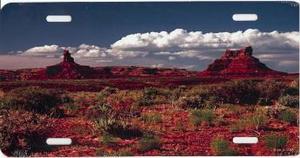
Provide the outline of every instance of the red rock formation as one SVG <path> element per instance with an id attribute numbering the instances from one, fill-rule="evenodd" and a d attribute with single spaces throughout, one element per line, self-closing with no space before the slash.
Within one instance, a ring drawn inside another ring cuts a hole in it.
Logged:
<path id="1" fill-rule="evenodd" d="M 201 77 L 202 76 L 221 77 L 259 77 L 278 76 L 287 75 L 287 73 L 285 73 L 273 70 L 269 68 L 264 64 L 259 61 L 260 60 L 252 56 L 252 52 L 253 50 L 251 46 L 237 50 L 233 50 L 227 49 L 220 59 L 216 59 L 212 64 L 211 63 L 205 71 L 199 73 Z"/>
<path id="2" fill-rule="evenodd" d="M 94 74 L 94 69 L 88 66 L 83 66 L 78 64 L 74 62 L 74 59 L 71 55 L 68 50 L 65 50 L 64 52 L 63 61 L 60 63 L 56 65 L 46 67 L 44 74 L 44 77 L 48 79 L 77 79 L 88 78 L 93 72 Z"/>

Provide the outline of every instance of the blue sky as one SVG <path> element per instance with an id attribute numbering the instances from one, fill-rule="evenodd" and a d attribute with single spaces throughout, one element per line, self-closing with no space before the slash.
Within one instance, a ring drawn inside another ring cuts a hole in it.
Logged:
<path id="1" fill-rule="evenodd" d="M 285 2 L 247 2 L 225 3 L 215 2 L 207 3 L 187 2 L 183 3 L 73 3 L 67 4 L 63 3 L 57 4 L 9 4 L 1 11 L 0 22 L 0 54 L 5 55 L 0 57 L 0 61 L 13 58 L 12 55 L 28 60 L 33 57 L 49 61 L 44 64 L 54 63 L 58 61 L 62 49 L 66 47 L 72 50 L 79 63 L 98 66 L 105 65 L 135 65 L 177 67 L 199 70 L 203 69 L 216 58 L 228 47 L 241 47 L 249 45 L 253 45 L 256 57 L 260 57 L 269 66 L 275 69 L 292 72 L 298 71 L 298 49 L 295 45 L 295 38 L 299 33 L 298 5 Z M 72 15 L 73 21 L 67 24 L 47 23 L 44 18 L 50 14 L 67 14 Z M 235 22 L 231 20 L 234 13 L 257 13 L 260 19 L 255 22 Z M 238 37 L 247 37 L 247 42 L 236 41 Z M 218 41 L 222 43 L 211 45 L 207 43 Z M 32 65 L 25 63 L 29 67 L 36 67 L 44 65 Z M 0 69 L 8 67 L 0 63 Z M 223 44 L 223 38 L 229 39 Z M 286 44 L 280 44 L 281 39 Z M 259 39 L 264 42 L 257 43 Z"/>

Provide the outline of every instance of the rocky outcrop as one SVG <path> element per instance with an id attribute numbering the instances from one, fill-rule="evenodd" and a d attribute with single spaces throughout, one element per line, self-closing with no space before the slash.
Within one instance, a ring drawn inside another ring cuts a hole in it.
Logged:
<path id="1" fill-rule="evenodd" d="M 259 61 L 260 60 L 252 56 L 253 50 L 251 46 L 237 50 L 233 50 L 227 49 L 224 53 L 220 59 L 216 59 L 212 64 L 210 64 L 206 70 L 199 73 L 201 75 L 199 76 L 224 77 L 257 77 L 278 76 L 287 75 L 287 73 L 285 73 L 273 70 L 269 68 L 264 64 Z"/>
<path id="2" fill-rule="evenodd" d="M 46 67 L 44 74 L 44 77 L 48 79 L 76 79 L 89 78 L 90 75 L 94 73 L 94 69 L 88 66 L 83 66 L 76 63 L 75 62 L 73 57 L 71 57 L 71 55 L 68 50 L 65 50 L 63 55 L 63 61 L 60 63 L 56 65 Z"/>

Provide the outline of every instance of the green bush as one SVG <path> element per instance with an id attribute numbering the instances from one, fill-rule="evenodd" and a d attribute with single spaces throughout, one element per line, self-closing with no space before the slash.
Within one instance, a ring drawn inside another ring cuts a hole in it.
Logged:
<path id="1" fill-rule="evenodd" d="M 212 140 L 211 145 L 212 150 L 217 154 L 215 155 L 222 156 L 234 156 L 239 154 L 234 150 L 230 148 L 229 143 L 229 142 L 221 138 L 217 138 Z"/>
<path id="2" fill-rule="evenodd" d="M 267 148 L 272 149 L 284 149 L 286 146 L 288 141 L 288 137 L 284 135 L 281 135 L 271 134 L 266 136 L 265 137 L 265 144 Z"/>
<path id="3" fill-rule="evenodd" d="M 218 86 L 215 92 L 215 95 L 226 103 L 239 104 L 256 104 L 258 100 L 259 96 L 259 91 L 255 88 L 257 83 L 256 81 L 252 80 L 235 80 L 237 81 L 233 81 L 227 82 Z"/>
<path id="4" fill-rule="evenodd" d="M 158 149 L 160 149 L 161 145 L 160 140 L 158 137 L 151 134 L 145 134 L 141 139 L 139 142 L 139 146 L 138 147 L 139 151 L 144 152 L 151 150 Z"/>
<path id="5" fill-rule="evenodd" d="M 212 110 L 205 109 L 203 110 L 197 110 L 199 109 L 191 111 L 190 119 L 193 125 L 197 126 L 201 124 L 203 122 L 208 123 L 206 124 L 211 125 L 213 121 L 215 118 L 215 116 Z"/>
<path id="6" fill-rule="evenodd" d="M 25 88 L 20 88 L 14 89 L 7 93 L 4 98 L 5 105 L 9 108 L 15 109 L 24 110 L 35 112 L 42 114 L 50 113 L 49 112 L 50 110 L 55 107 L 59 104 L 63 102 L 62 95 L 62 91 L 51 89 L 47 89 L 36 87 L 27 87 Z"/>
<path id="7" fill-rule="evenodd" d="M 278 116 L 278 119 L 289 123 L 292 124 L 297 124 L 298 119 L 297 114 L 293 112 L 290 110 L 284 110 L 280 112 Z"/>

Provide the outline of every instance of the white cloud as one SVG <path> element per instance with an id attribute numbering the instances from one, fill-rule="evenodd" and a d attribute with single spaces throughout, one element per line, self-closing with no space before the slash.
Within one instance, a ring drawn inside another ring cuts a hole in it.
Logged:
<path id="1" fill-rule="evenodd" d="M 58 46 L 59 45 L 43 45 L 45 46 L 40 46 L 31 48 L 23 52 L 17 52 L 21 55 L 25 56 L 29 56 L 46 57 L 57 57 L 61 56 L 62 52 L 63 52 L 63 48 Z"/>
<path id="2" fill-rule="evenodd" d="M 159 55 L 178 56 L 184 58 L 197 58 L 201 60 L 211 59 L 215 57 L 211 54 L 214 52 L 221 52 L 228 48 L 241 48 L 249 45 L 253 45 L 255 53 L 265 52 L 263 54 L 274 53 L 281 53 L 285 52 L 292 53 L 298 53 L 299 41 L 300 32 L 287 32 L 281 33 L 277 31 L 269 32 L 262 32 L 256 29 L 248 29 L 244 31 L 209 33 L 204 33 L 200 31 L 189 32 L 183 29 L 176 29 L 168 33 L 167 31 L 157 32 L 141 33 L 131 34 L 124 37 L 112 44 L 110 48 L 104 48 L 94 45 L 81 44 L 79 47 L 61 47 L 57 45 L 49 45 L 34 47 L 23 52 L 22 55 L 37 56 L 51 56 L 55 57 L 60 56 L 63 49 L 69 49 L 75 58 L 104 58 L 108 56 L 116 57 L 120 59 L 126 58 L 143 57 L 150 55 L 154 56 Z"/>
<path id="3" fill-rule="evenodd" d="M 280 52 L 290 50 L 294 51 L 298 51 L 299 43 L 299 32 L 289 32 L 281 33 L 277 31 L 269 32 L 262 32 L 257 29 L 248 29 L 244 31 L 228 32 L 208 33 L 204 33 L 200 31 L 189 32 L 183 29 L 176 29 L 168 33 L 169 32 L 164 31 L 160 32 L 155 32 L 141 33 L 131 34 L 124 37 L 112 44 L 111 47 L 113 49 L 131 51 L 146 51 L 158 55 L 169 55 L 173 53 L 182 57 L 196 57 L 200 59 L 206 59 L 210 57 L 203 57 L 202 53 L 209 51 L 211 52 L 215 51 L 219 51 L 228 48 L 241 48 L 249 45 L 253 45 L 255 52 L 265 51 Z"/>
<path id="4" fill-rule="evenodd" d="M 154 64 L 150 66 L 153 68 L 159 68 L 164 67 L 164 64 Z"/>
<path id="5" fill-rule="evenodd" d="M 107 56 L 107 48 L 103 48 L 93 45 L 82 44 L 75 50 L 71 51 L 71 52 L 75 58 L 101 58 L 101 57 L 103 58 Z"/>
<path id="6" fill-rule="evenodd" d="M 149 54 L 148 53 L 147 51 L 136 51 L 124 50 L 112 49 L 108 49 L 107 52 L 110 55 L 114 57 L 116 57 L 120 59 L 129 58 L 137 57 L 140 56 L 144 57 Z"/>
<path id="7" fill-rule="evenodd" d="M 282 61 L 279 61 L 279 64 L 277 65 L 282 66 L 297 66 L 299 62 L 298 60 L 286 60 Z"/>
<path id="8" fill-rule="evenodd" d="M 65 49 L 69 50 L 73 57 L 78 58 L 105 58 L 107 55 L 108 48 L 103 48 L 93 45 L 82 44 L 77 47 L 64 47 L 56 45 L 47 45 L 34 47 L 22 52 L 17 53 L 23 56 L 30 56 L 49 57 L 61 57 Z"/>
<path id="9" fill-rule="evenodd" d="M 186 69 L 190 70 L 196 67 L 196 65 L 184 65 L 179 68 Z"/>
<path id="10" fill-rule="evenodd" d="M 169 56 L 168 59 L 169 60 L 175 60 L 177 58 L 173 56 Z"/>

